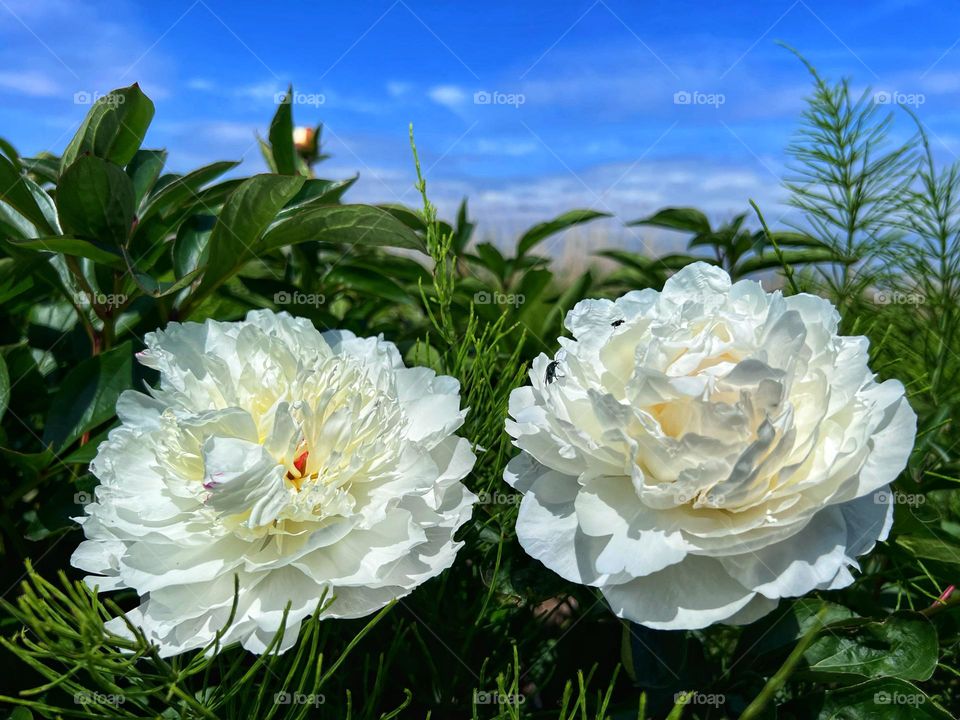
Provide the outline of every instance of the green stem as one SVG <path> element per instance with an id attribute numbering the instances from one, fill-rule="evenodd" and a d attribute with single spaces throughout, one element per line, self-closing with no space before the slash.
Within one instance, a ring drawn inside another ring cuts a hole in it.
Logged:
<path id="1" fill-rule="evenodd" d="M 816 615 L 813 625 L 798 643 L 781 667 L 767 682 L 759 694 L 740 716 L 740 720 L 751 720 L 760 716 L 765 707 L 771 702 L 776 694 L 789 679 L 807 649 L 812 643 L 822 628 L 827 609 L 825 606 Z"/>

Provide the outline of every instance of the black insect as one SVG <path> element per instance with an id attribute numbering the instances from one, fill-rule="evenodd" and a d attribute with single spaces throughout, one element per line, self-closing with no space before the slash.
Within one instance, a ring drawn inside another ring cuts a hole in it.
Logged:
<path id="1" fill-rule="evenodd" d="M 622 319 L 618 319 L 614 321 L 611 324 L 612 327 L 618 327 L 624 323 L 625 321 Z"/>
<path id="2" fill-rule="evenodd" d="M 545 374 L 545 383 L 549 384 L 555 381 L 556 377 L 556 372 L 559 365 L 559 361 L 554 360 L 548 364 Z"/>
<path id="3" fill-rule="evenodd" d="M 546 368 L 544 380 L 545 384 L 551 384 L 559 377 L 563 377 L 563 373 L 560 370 L 560 364 L 565 356 L 565 352 L 562 348 L 558 353 L 555 360 L 551 361 Z"/>

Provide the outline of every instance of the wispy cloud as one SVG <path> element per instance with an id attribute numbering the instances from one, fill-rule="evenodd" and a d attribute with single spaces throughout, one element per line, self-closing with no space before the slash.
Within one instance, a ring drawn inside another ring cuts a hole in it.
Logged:
<path id="1" fill-rule="evenodd" d="M 63 96 L 64 92 L 59 83 L 46 73 L 38 71 L 0 71 L 0 89 L 11 91 L 15 93 L 32 97 L 52 97 Z"/>

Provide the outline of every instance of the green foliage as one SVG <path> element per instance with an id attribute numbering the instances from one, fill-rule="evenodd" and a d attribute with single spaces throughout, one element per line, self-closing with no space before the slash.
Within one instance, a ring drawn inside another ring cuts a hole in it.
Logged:
<path id="1" fill-rule="evenodd" d="M 522 232 L 513 249 L 482 241 L 463 201 L 453 221 L 444 221 L 431 202 L 414 147 L 418 208 L 343 202 L 356 178 L 322 179 L 314 173 L 324 159 L 318 127 L 305 145 L 295 145 L 291 88 L 260 143 L 271 174 L 242 177 L 235 162 L 218 162 L 182 175 L 165 173 L 166 151 L 141 148 L 154 107 L 136 86 L 115 91 L 97 103 L 61 157 L 20 158 L 12 144 L 0 141 L 0 473 L 4 588 L 10 587 L 0 614 L 4 664 L 17 669 L 0 680 L 0 701 L 19 708 L 12 717 L 274 718 L 555 718 L 585 720 L 633 718 L 948 718 L 960 708 L 960 593 L 948 591 L 960 572 L 960 437 L 954 419 L 960 406 L 960 166 L 938 167 L 921 128 L 915 142 L 888 148 L 889 118 L 845 82 L 831 83 L 812 70 L 814 89 L 791 152 L 795 167 L 786 183 L 795 211 L 792 227 L 768 229 L 758 209 L 717 224 L 695 208 L 665 208 L 630 225 L 686 234 L 687 250 L 653 258 L 615 248 L 598 253 L 616 266 L 563 274 L 551 264 L 549 247 L 561 232 L 604 217 L 593 210 L 570 210 Z M 898 499 L 892 536 L 868 557 L 852 587 L 795 600 L 746 628 L 713 627 L 691 633 L 659 633 L 617 621 L 594 590 L 565 582 L 523 553 L 515 537 L 518 497 L 500 478 L 513 449 L 503 427 L 510 390 L 525 383 L 532 358 L 556 351 L 564 315 L 578 300 L 662 285 L 672 272 L 697 259 L 717 264 L 736 278 L 752 277 L 783 285 L 785 292 L 817 291 L 840 305 L 844 331 L 871 337 L 872 366 L 880 376 L 902 378 L 919 417 L 918 448 L 894 489 Z M 95 483 L 86 468 L 110 426 L 118 393 L 152 378 L 132 360 L 145 334 L 173 320 L 234 319 L 264 306 L 307 317 L 321 329 L 342 327 L 366 336 L 382 333 L 397 344 L 407 361 L 457 377 L 468 414 L 462 434 L 473 442 L 479 461 L 466 482 L 481 499 L 459 537 L 465 543 L 453 568 L 366 621 L 306 621 L 294 650 L 255 657 L 234 646 L 163 659 L 133 627 L 132 638 L 104 631 L 103 622 L 136 604 L 129 591 L 105 599 L 70 576 L 50 583 L 82 536 L 71 519 Z M 278 701 L 313 696 L 313 704 Z"/>

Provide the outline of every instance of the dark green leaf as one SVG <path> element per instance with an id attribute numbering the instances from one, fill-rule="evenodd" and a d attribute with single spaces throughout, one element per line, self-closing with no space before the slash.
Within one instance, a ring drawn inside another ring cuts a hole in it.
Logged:
<path id="1" fill-rule="evenodd" d="M 0 355 L 0 419 L 2 419 L 8 407 L 10 398 L 10 379 L 8 369 L 5 360 Z"/>
<path id="2" fill-rule="evenodd" d="M 290 218 L 270 229 L 264 237 L 262 247 L 264 251 L 307 241 L 338 243 L 348 245 L 385 246 L 426 251 L 423 241 L 416 233 L 386 210 L 368 205 L 337 205 L 316 208 Z"/>
<path id="3" fill-rule="evenodd" d="M 135 204 L 133 183 L 129 176 L 117 165 L 93 156 L 83 156 L 65 170 L 57 190 L 56 200 L 62 226 L 65 233 L 123 246 L 131 229 L 135 212 Z"/>
<path id="4" fill-rule="evenodd" d="M 130 162 L 139 148 L 154 114 L 154 104 L 140 89 L 138 83 L 128 87 L 115 90 L 94 102 L 83 123 L 61 158 L 61 173 L 65 172 L 81 155 L 88 153 L 122 167 Z"/>
<path id="5" fill-rule="evenodd" d="M 29 181 L 19 171 L 6 157 L 0 155 L 0 199 L 10 205 L 34 225 L 43 234 L 54 234 L 55 230 L 48 221 L 36 199 L 34 193 L 28 185 Z"/>
<path id="6" fill-rule="evenodd" d="M 55 450 L 68 446 L 86 432 L 98 426 L 113 417 L 117 400 L 122 392 L 132 386 L 132 346 L 128 341 L 116 347 L 81 362 L 67 374 L 53 400 L 43 435 L 44 444 L 53 446 Z"/>
<path id="7" fill-rule="evenodd" d="M 517 255 L 521 257 L 538 244 L 550 236 L 574 226 L 603 217 L 610 217 L 609 213 L 586 209 L 576 209 L 565 213 L 549 221 L 533 226 L 520 238 L 517 248 Z"/>
<path id="8" fill-rule="evenodd" d="M 324 278 L 323 289 L 335 284 L 357 291 L 368 296 L 384 298 L 394 303 L 411 304 L 414 300 L 404 289 L 385 274 L 371 270 L 357 267 L 350 267 L 342 263 L 332 269 Z"/>
<path id="9" fill-rule="evenodd" d="M 822 695 L 804 698 L 800 704 L 805 710 L 804 716 L 824 720 L 952 720 L 952 716 L 932 700 L 919 688 L 909 682 L 892 678 L 883 678 L 829 691 Z"/>
<path id="10" fill-rule="evenodd" d="M 121 255 L 111 249 L 94 242 L 75 237 L 58 235 L 21 241 L 10 242 L 16 247 L 39 251 L 53 252 L 75 257 L 86 258 L 118 270 L 125 270 L 126 266 Z"/>
<path id="11" fill-rule="evenodd" d="M 126 172 L 131 178 L 133 182 L 136 208 L 140 206 L 155 184 L 167 160 L 167 150 L 138 150 L 126 168 Z"/>
<path id="12" fill-rule="evenodd" d="M 292 85 L 283 98 L 277 109 L 270 126 L 268 137 L 275 166 L 278 173 L 286 175 L 292 175 L 297 174 L 296 152 L 293 135 L 292 104 Z"/>
<path id="13" fill-rule="evenodd" d="M 216 223 L 216 216 L 203 214 L 190 216 L 180 227 L 173 248 L 173 259 L 174 271 L 177 278 L 182 278 L 205 264 L 208 254 L 208 244 L 211 233 Z"/>
<path id="14" fill-rule="evenodd" d="M 897 677 L 908 680 L 928 680 L 937 666 L 939 649 L 936 630 L 929 620 L 918 613 L 902 612 L 890 616 L 880 623 L 863 619 L 851 620 L 827 626 L 803 655 L 810 670 L 830 678 L 848 675 L 863 677 Z"/>
<path id="15" fill-rule="evenodd" d="M 646 225 L 701 234 L 707 234 L 711 232 L 710 224 L 705 214 L 694 208 L 665 208 L 648 217 L 629 222 L 628 226 Z"/>
<path id="16" fill-rule="evenodd" d="M 303 184 L 304 178 L 297 176 L 269 175 L 265 174 L 252 177 L 245 181 L 230 195 L 218 217 L 209 239 L 208 259 L 201 284 L 197 291 L 202 297 L 230 277 L 255 253 L 262 234 L 282 207 L 293 197 Z"/>
<path id="17" fill-rule="evenodd" d="M 960 565 L 960 544 L 953 543 L 936 537 L 928 537 L 906 536 L 901 535 L 896 538 L 896 544 L 904 549 L 913 556 L 918 558 L 956 565 Z"/>
<path id="18" fill-rule="evenodd" d="M 140 226 L 138 231 L 143 227 L 145 221 L 157 214 L 169 214 L 185 202 L 195 200 L 202 187 L 237 166 L 239 162 L 229 161 L 221 161 L 205 166 L 183 176 L 172 179 L 150 197 L 140 219 Z"/>

